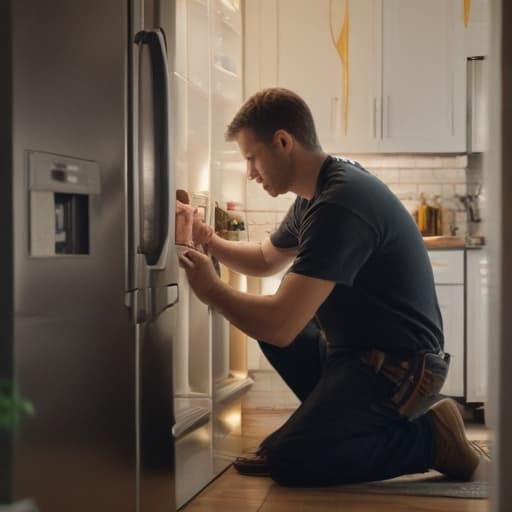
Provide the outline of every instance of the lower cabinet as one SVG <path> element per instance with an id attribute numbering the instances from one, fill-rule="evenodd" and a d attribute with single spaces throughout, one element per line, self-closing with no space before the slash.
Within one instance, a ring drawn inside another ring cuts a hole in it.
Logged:
<path id="1" fill-rule="evenodd" d="M 478 249 L 437 250 L 429 251 L 443 323 L 445 343 L 445 351 L 451 354 L 451 363 L 448 378 L 442 390 L 443 394 L 464 399 L 467 404 L 478 404 L 487 402 L 487 380 L 488 340 L 487 307 L 487 254 L 485 248 Z"/>
<path id="2" fill-rule="evenodd" d="M 433 270 L 437 295 L 442 317 L 445 345 L 445 351 L 451 355 L 451 362 L 447 380 L 441 392 L 446 395 L 457 397 L 464 397 L 465 393 L 464 381 L 465 373 L 465 344 L 464 340 L 465 332 L 464 326 L 465 318 L 464 289 L 464 249 L 455 250 L 436 250 L 428 252 Z"/>
<path id="3" fill-rule="evenodd" d="M 488 262 L 486 250 L 467 250 L 466 255 L 466 344 L 467 349 L 466 362 L 466 401 L 472 403 L 487 402 L 488 360 L 489 345 L 488 334 Z"/>
<path id="4" fill-rule="evenodd" d="M 436 290 L 442 317 L 445 341 L 445 351 L 451 355 L 450 367 L 447 379 L 441 392 L 447 395 L 459 397 L 464 396 L 464 285 L 460 284 L 454 284 L 452 285 L 437 285 Z"/>

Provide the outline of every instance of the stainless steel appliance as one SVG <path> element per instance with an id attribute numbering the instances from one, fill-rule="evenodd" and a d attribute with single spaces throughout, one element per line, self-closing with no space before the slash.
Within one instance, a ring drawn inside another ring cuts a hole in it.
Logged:
<path id="1" fill-rule="evenodd" d="M 19 392 L 34 403 L 36 415 L 21 424 L 15 433 L 0 433 L 0 503 L 31 497 L 42 512 L 141 511 L 174 510 L 174 443 L 171 431 L 174 424 L 172 353 L 177 295 L 178 270 L 174 244 L 174 181 L 169 132 L 170 107 L 167 63 L 172 61 L 172 40 L 174 4 L 171 0 L 7 0 L 0 3 L 0 57 L 2 76 L 0 83 L 0 219 L 3 244 L 0 271 L 0 380 L 14 380 Z"/>

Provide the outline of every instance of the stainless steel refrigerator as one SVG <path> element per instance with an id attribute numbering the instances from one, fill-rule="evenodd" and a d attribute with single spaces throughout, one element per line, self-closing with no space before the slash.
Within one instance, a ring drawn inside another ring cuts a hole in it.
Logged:
<path id="1" fill-rule="evenodd" d="M 174 183 L 171 140 L 168 62 L 172 62 L 173 1 L 169 0 L 3 0 L 0 5 L 0 223 L 2 243 L 0 273 L 0 380 L 13 380 L 20 394 L 33 402 L 36 416 L 25 419 L 14 432 L 0 434 L 0 504 L 30 497 L 42 512 L 156 511 L 175 510 L 174 475 L 172 344 L 175 328 L 178 269 L 174 246 Z"/>

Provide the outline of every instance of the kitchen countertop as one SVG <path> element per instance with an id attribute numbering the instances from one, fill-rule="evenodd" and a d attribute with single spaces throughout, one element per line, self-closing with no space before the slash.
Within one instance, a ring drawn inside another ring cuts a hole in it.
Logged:
<path id="1" fill-rule="evenodd" d="M 437 250 L 460 249 L 480 249 L 485 246 L 483 244 L 477 245 L 468 245 L 465 238 L 461 237 L 451 236 L 424 236 L 423 238 L 425 245 L 428 250 Z"/>

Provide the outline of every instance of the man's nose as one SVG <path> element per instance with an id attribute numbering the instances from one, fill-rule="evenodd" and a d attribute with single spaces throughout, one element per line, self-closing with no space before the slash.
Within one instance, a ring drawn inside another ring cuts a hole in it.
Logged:
<path id="1" fill-rule="evenodd" d="M 257 172 L 253 163 L 251 162 L 247 162 L 247 177 L 249 180 L 253 180 L 254 179 L 258 176 L 258 172 Z"/>

